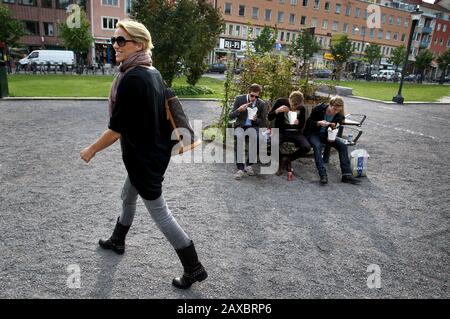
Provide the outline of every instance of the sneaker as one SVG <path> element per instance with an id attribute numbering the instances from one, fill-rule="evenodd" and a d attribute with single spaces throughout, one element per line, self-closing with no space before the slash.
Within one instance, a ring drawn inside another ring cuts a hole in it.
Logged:
<path id="1" fill-rule="evenodd" d="M 234 178 L 234 179 L 239 180 L 241 180 L 244 175 L 244 171 L 243 170 L 239 170 L 235 173 Z"/>
<path id="2" fill-rule="evenodd" d="M 324 185 L 328 183 L 328 179 L 326 175 L 322 176 L 320 178 L 320 182 L 323 186 Z"/>
<path id="3" fill-rule="evenodd" d="M 252 166 L 247 166 L 245 169 L 246 173 L 250 176 L 254 176 L 255 175 L 255 171 L 254 173 Z"/>
<path id="4" fill-rule="evenodd" d="M 350 175 L 343 175 L 341 181 L 344 183 L 359 184 L 361 181 L 357 179 Z"/>

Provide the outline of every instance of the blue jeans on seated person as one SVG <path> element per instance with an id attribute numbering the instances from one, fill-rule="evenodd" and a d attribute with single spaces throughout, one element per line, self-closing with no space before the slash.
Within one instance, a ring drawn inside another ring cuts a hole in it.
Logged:
<path id="1" fill-rule="evenodd" d="M 343 141 L 338 138 L 333 142 L 328 142 L 327 138 L 327 134 L 315 134 L 313 133 L 306 136 L 312 147 L 314 152 L 315 162 L 320 176 L 327 176 L 327 174 L 322 156 L 321 149 L 322 144 L 326 144 L 329 145 L 337 150 L 339 154 L 340 164 L 342 175 L 352 175 L 350 161 L 349 159 L 347 145 Z"/>

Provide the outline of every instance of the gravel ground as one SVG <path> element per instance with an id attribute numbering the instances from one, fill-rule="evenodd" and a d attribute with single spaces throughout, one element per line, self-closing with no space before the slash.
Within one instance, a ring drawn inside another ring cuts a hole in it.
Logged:
<path id="1" fill-rule="evenodd" d="M 346 98 L 346 111 L 368 115 L 359 145 L 370 153 L 368 177 L 358 186 L 341 184 L 337 154 L 333 152 L 328 167 L 330 183 L 324 187 L 320 186 L 312 158 L 303 158 L 293 165 L 297 175 L 293 182 L 286 181 L 286 176 L 262 175 L 237 181 L 231 179 L 236 167 L 231 164 L 170 164 L 164 184 L 165 197 L 174 215 L 195 242 L 201 259 L 210 274 L 208 279 L 184 292 L 171 286 L 172 277 L 181 273 L 182 269 L 174 251 L 152 222 L 142 203 L 138 201 L 138 211 L 127 241 L 127 251 L 122 257 L 97 247 L 98 239 L 109 237 L 120 209 L 120 191 L 126 176 L 118 144 L 99 154 L 86 166 L 79 158 L 79 151 L 99 136 L 107 124 L 106 101 L 0 101 L 0 287 L 0 298 L 328 298 L 449 298 L 449 240 L 450 105 L 388 105 Z M 184 103 L 191 119 L 202 119 L 205 125 L 212 122 L 220 113 L 217 102 L 189 102 Z M 381 288 L 368 288 L 368 266 L 373 264 L 380 267 Z M 79 266 L 81 288 L 69 288 L 68 281 L 73 265 Z"/>

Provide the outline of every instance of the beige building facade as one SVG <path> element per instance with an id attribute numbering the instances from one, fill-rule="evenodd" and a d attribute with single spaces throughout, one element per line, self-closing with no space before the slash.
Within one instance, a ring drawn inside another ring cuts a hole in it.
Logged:
<path id="1" fill-rule="evenodd" d="M 364 55 L 364 48 L 372 42 L 381 45 L 383 57 L 388 58 L 394 48 L 406 43 L 411 28 L 410 13 L 405 10 L 377 5 L 369 1 L 345 0 L 217 0 L 212 2 L 221 13 L 225 21 L 224 31 L 221 35 L 214 53 L 210 56 L 211 62 L 223 59 L 228 51 L 232 50 L 238 58 L 242 56 L 247 44 L 247 40 L 257 37 L 265 25 L 278 28 L 277 45 L 281 52 L 287 54 L 287 45 L 295 41 L 301 29 L 313 27 L 316 40 L 322 47 L 322 51 L 312 59 L 317 68 L 326 63 L 325 53 L 329 52 L 332 35 L 337 34 L 346 34 L 353 43 L 355 57 Z M 367 21 L 373 21 L 372 9 L 374 5 L 379 9 L 378 20 L 375 26 Z"/>

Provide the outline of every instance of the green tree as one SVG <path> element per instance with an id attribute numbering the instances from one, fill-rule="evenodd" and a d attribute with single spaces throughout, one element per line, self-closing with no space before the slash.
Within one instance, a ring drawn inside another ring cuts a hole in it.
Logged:
<path id="1" fill-rule="evenodd" d="M 387 61 L 395 66 L 395 71 L 397 71 L 399 66 L 403 64 L 406 58 L 406 49 L 404 45 L 400 45 L 402 46 L 397 47 L 392 51 L 392 55 L 391 56 Z"/>
<path id="2" fill-rule="evenodd" d="M 346 63 L 353 53 L 353 49 L 352 44 L 347 35 L 341 35 L 331 40 L 332 42 L 330 49 L 336 64 L 336 77 L 337 81 L 340 81 L 341 72 L 345 63 Z"/>
<path id="3" fill-rule="evenodd" d="M 17 43 L 21 37 L 27 34 L 23 23 L 17 20 L 12 18 L 11 14 L 8 8 L 4 7 L 5 6 L 0 5 L 0 42 L 5 43 L 6 47 L 11 47 L 17 44 Z M 0 60 L 4 57 L 0 56 Z M 5 51 L 8 52 L 8 50 Z"/>
<path id="4" fill-rule="evenodd" d="M 63 41 L 65 47 L 70 50 L 74 51 L 77 57 L 77 63 L 79 63 L 81 57 L 86 56 L 90 49 L 94 40 L 92 36 L 91 31 L 89 20 L 87 18 L 85 11 L 81 10 L 80 13 L 80 26 L 70 26 L 65 23 L 59 24 L 60 34 Z"/>
<path id="5" fill-rule="evenodd" d="M 153 61 L 170 87 L 179 69 L 180 63 L 184 63 L 187 77 L 190 84 L 195 84 L 206 69 L 205 59 L 207 55 L 215 46 L 217 39 L 221 32 L 224 24 L 219 12 L 213 8 L 211 4 L 204 0 L 180 0 L 175 2 L 168 0 L 144 0 L 140 1 L 133 1 L 132 17 L 146 26 L 151 33 L 154 46 L 153 53 Z"/>
<path id="6" fill-rule="evenodd" d="M 418 70 L 418 72 L 420 75 L 420 83 L 422 82 L 424 75 L 425 70 L 430 66 L 432 61 L 433 61 L 433 54 L 428 50 L 422 50 L 416 57 L 415 66 Z"/>
<path id="7" fill-rule="evenodd" d="M 365 57 L 366 60 L 369 64 L 369 73 L 367 74 L 371 74 L 372 68 L 372 66 L 375 62 L 379 62 L 382 57 L 380 45 L 373 43 L 366 47 L 365 52 L 366 56 Z M 371 76 L 367 76 L 366 79 L 370 81 Z"/>
<path id="8" fill-rule="evenodd" d="M 277 29 L 268 26 L 264 26 L 259 35 L 255 39 L 253 43 L 253 47 L 254 47 L 256 53 L 264 53 L 273 51 L 276 42 L 277 34 Z"/>
<path id="9" fill-rule="evenodd" d="M 291 48 L 291 55 L 295 56 L 298 59 L 303 62 L 302 73 L 302 77 L 306 77 L 308 80 L 309 61 L 315 53 L 319 51 L 321 47 L 315 40 L 313 35 L 307 30 L 303 30 L 298 36 L 296 40 L 293 44 Z"/>
<path id="10" fill-rule="evenodd" d="M 450 65 L 450 49 L 447 49 L 446 51 L 437 57 L 437 61 L 439 68 L 441 71 L 441 78 L 440 76 L 439 84 L 443 84 L 444 82 L 445 76 L 447 69 Z"/>

